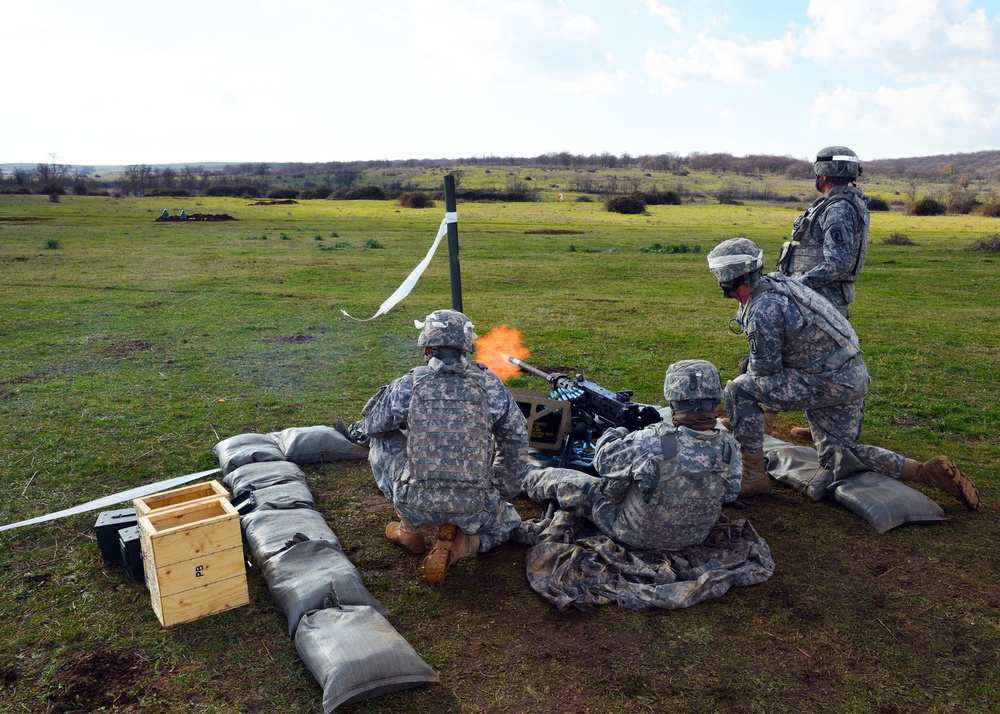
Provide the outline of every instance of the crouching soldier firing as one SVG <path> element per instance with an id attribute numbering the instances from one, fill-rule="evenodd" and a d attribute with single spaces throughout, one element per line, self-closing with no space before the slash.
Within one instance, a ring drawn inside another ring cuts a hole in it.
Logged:
<path id="1" fill-rule="evenodd" d="M 980 509 L 980 499 L 974 483 L 947 456 L 938 456 L 922 463 L 882 448 L 857 443 L 862 431 L 865 401 L 870 380 L 855 331 L 841 310 L 803 283 L 779 273 L 763 274 L 763 251 L 749 239 L 740 237 L 723 241 L 708 254 L 709 267 L 726 297 L 740 301 L 737 319 L 748 340 L 750 353 L 745 373 L 726 384 L 725 397 L 733 432 L 742 450 L 743 472 L 742 497 L 769 492 L 770 486 L 763 455 L 764 408 L 780 412 L 805 410 L 821 468 L 827 469 L 835 480 L 866 469 L 897 479 L 922 483 L 950 494 L 970 510 Z"/>
<path id="2" fill-rule="evenodd" d="M 447 569 L 460 558 L 488 551 L 506 541 L 522 521 L 513 506 L 504 500 L 520 493 L 528 449 L 526 421 L 515 401 L 498 377 L 483 365 L 467 361 L 465 354 L 475 352 L 474 326 L 462 312 L 438 309 L 417 325 L 421 330 L 417 343 L 425 351 L 426 366 L 417 367 L 380 390 L 364 407 L 360 427 L 370 438 L 369 460 L 380 491 L 395 507 L 400 520 L 387 524 L 386 537 L 415 556 L 426 551 L 421 525 L 438 526 L 437 543 L 423 561 L 423 577 L 432 584 L 442 583 Z"/>
<path id="3" fill-rule="evenodd" d="M 738 444 L 731 435 L 716 428 L 715 410 L 722 397 L 721 377 L 716 367 L 708 361 L 686 360 L 670 365 L 665 375 L 664 396 L 673 410 L 672 424 L 660 422 L 630 433 L 622 427 L 606 430 L 596 445 L 594 465 L 601 478 L 568 469 L 540 469 L 527 473 L 523 490 L 536 502 L 556 501 L 562 509 L 591 520 L 604 534 L 623 545 L 642 550 L 662 549 L 677 550 L 702 543 L 719 519 L 724 502 L 734 501 L 739 493 L 742 468 Z"/>

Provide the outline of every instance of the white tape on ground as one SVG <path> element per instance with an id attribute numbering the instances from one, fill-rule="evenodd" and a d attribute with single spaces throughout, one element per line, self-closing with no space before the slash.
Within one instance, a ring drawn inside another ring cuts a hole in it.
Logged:
<path id="1" fill-rule="evenodd" d="M 163 491 L 222 471 L 217 468 L 181 476 L 114 494 L 67 509 L 11 524 L 0 526 L 0 532 L 24 526 L 51 521 L 68 516 L 84 513 Z"/>

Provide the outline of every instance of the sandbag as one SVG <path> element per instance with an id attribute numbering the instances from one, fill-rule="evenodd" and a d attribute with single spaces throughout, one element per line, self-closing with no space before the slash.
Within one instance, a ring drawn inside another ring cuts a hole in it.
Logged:
<path id="1" fill-rule="evenodd" d="M 223 474 L 227 474 L 234 469 L 249 463 L 286 460 L 284 454 L 278 446 L 277 441 L 270 435 L 251 433 L 247 433 L 231 437 L 216 444 L 212 449 L 218 457 Z"/>
<path id="2" fill-rule="evenodd" d="M 944 522 L 949 520 L 940 506 L 924 494 L 895 479 L 871 471 L 867 471 L 832 483 L 829 489 L 834 499 L 849 510 L 862 518 L 880 534 L 898 526 L 908 523 L 931 522 Z"/>
<path id="3" fill-rule="evenodd" d="M 262 566 L 274 555 L 292 546 L 298 541 L 294 540 L 299 533 L 307 540 L 326 540 L 340 550 L 341 545 L 339 540 L 329 527 L 321 514 L 309 508 L 295 508 L 293 509 L 267 510 L 256 509 L 240 518 L 245 538 L 258 564 Z"/>
<path id="4" fill-rule="evenodd" d="M 767 473 L 781 483 L 817 501 L 827 496 L 827 488 L 833 479 L 829 470 L 819 468 L 816 449 L 812 447 L 785 444 L 765 452 Z"/>
<path id="5" fill-rule="evenodd" d="M 295 481 L 287 483 L 281 483 L 254 490 L 253 494 L 256 508 L 262 510 L 271 510 L 293 508 L 315 508 L 315 503 L 309 488 L 302 482 Z"/>
<path id="6" fill-rule="evenodd" d="M 323 707 L 326 714 L 340 706 L 410 688 L 438 683 L 439 677 L 380 613 L 370 606 L 337 605 L 307 613 L 302 617 L 295 635 L 295 644 L 299 657 L 323 688 Z"/>
<path id="7" fill-rule="evenodd" d="M 297 465 L 287 461 L 273 461 L 260 463 L 251 463 L 240 467 L 227 474 L 223 479 L 223 483 L 236 497 L 249 490 L 260 490 L 273 485 L 297 482 L 304 485 L 306 481 L 305 475 Z"/>
<path id="8" fill-rule="evenodd" d="M 294 636 L 300 620 L 306 612 L 322 608 L 325 598 L 336 592 L 337 600 L 343 605 L 368 605 L 384 615 L 386 611 L 379 601 L 372 596 L 364 585 L 359 571 L 341 551 L 330 542 L 319 540 L 304 540 L 271 557 L 262 567 L 270 592 L 289 622 L 289 637 Z"/>
<path id="9" fill-rule="evenodd" d="M 367 458 L 368 448 L 352 441 L 343 433 L 331 427 L 324 426 L 290 428 L 279 432 L 273 432 L 269 436 L 273 437 L 287 460 L 301 465 Z"/>

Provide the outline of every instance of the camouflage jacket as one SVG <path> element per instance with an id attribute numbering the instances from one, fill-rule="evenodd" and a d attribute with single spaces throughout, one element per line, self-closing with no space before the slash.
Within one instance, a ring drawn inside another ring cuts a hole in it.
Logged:
<path id="1" fill-rule="evenodd" d="M 790 241 L 784 244 L 777 266 L 780 272 L 801 281 L 824 296 L 836 306 L 845 308 L 855 300 L 854 282 L 864 266 L 869 234 L 870 217 L 867 205 L 869 200 L 860 189 L 852 186 L 838 186 L 831 191 L 830 196 L 817 199 L 803 215 L 796 219 Z"/>
<path id="2" fill-rule="evenodd" d="M 625 433 L 624 429 L 609 429 L 598 442 L 594 460 L 595 467 L 601 476 L 600 491 L 592 510 L 592 518 L 598 527 L 619 542 L 641 549 L 678 549 L 702 543 L 721 515 L 722 504 L 736 499 L 739 495 L 742 469 L 739 446 L 731 434 L 715 430 L 711 432 L 696 431 L 662 422 L 631 433 Z"/>
<path id="3" fill-rule="evenodd" d="M 469 364 L 463 357 L 461 361 L 469 369 L 482 370 L 486 387 L 489 410 L 488 419 L 493 442 L 492 464 L 490 481 L 503 498 L 511 498 L 522 491 L 522 481 L 527 463 L 527 429 L 525 419 L 513 397 L 499 378 L 483 365 L 476 363 Z M 363 410 L 361 428 L 374 440 L 393 432 L 407 429 L 410 403 L 413 392 L 413 371 L 385 386 L 369 400 Z M 435 368 L 443 363 L 432 357 L 427 367 Z M 483 489 L 491 484 L 482 484 Z"/>
<path id="4" fill-rule="evenodd" d="M 747 304 L 741 307 L 738 319 L 747 337 L 750 351 L 746 374 L 752 378 L 757 379 L 779 374 L 788 368 L 816 374 L 835 371 L 861 352 L 857 337 L 850 323 L 828 300 L 799 282 L 778 273 L 773 273 L 763 277 L 753 284 Z"/>

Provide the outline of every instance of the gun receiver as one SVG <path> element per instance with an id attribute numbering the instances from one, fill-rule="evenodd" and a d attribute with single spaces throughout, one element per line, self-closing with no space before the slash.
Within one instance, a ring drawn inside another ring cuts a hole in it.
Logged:
<path id="1" fill-rule="evenodd" d="M 579 434 L 582 430 L 598 435 L 610 427 L 624 427 L 631 432 L 662 420 L 658 411 L 651 406 L 631 402 L 632 390 L 611 391 L 579 375 L 573 378 L 561 373 L 544 371 L 513 357 L 508 357 L 508 361 L 525 371 L 545 379 L 550 385 L 552 399 L 571 403 L 572 408 L 573 432 Z"/>

